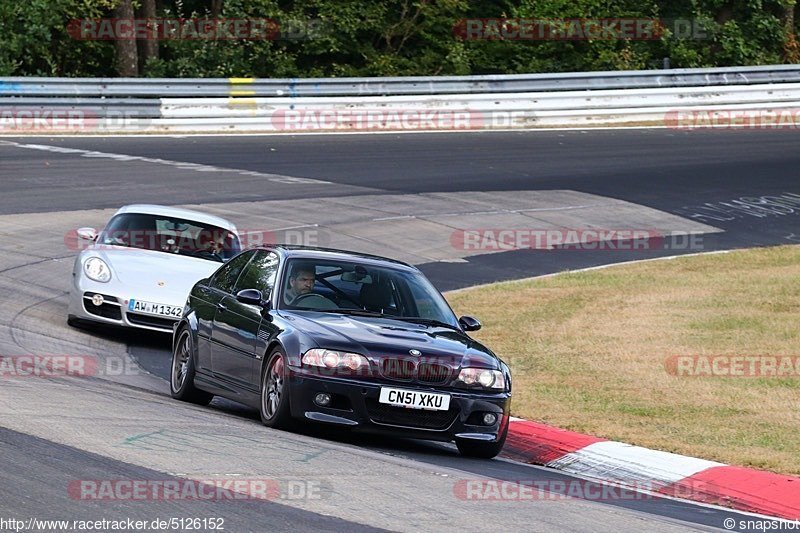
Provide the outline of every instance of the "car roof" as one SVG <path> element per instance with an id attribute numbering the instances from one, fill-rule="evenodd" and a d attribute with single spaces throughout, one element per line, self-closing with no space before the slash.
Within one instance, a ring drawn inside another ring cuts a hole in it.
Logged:
<path id="1" fill-rule="evenodd" d="M 287 259 L 331 260 L 337 260 L 348 261 L 357 260 L 362 261 L 368 264 L 398 267 L 404 270 L 412 270 L 417 271 L 417 268 L 404 262 L 381 256 L 353 251 L 329 248 L 282 244 L 277 244 L 260 248 L 269 249 L 281 250 Z"/>
<path id="2" fill-rule="evenodd" d="M 236 225 L 224 218 L 193 210 L 183 208 L 150 204 L 132 204 L 121 207 L 115 214 L 132 213 L 150 214 L 160 216 L 169 216 L 198 222 L 215 226 L 237 233 Z"/>

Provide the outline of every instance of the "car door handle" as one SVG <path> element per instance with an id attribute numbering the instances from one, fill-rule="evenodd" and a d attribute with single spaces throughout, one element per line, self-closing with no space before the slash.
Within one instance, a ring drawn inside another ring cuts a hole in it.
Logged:
<path id="1" fill-rule="evenodd" d="M 223 312 L 227 310 L 227 306 L 222 303 L 218 303 L 216 306 L 219 311 L 223 311 Z"/>

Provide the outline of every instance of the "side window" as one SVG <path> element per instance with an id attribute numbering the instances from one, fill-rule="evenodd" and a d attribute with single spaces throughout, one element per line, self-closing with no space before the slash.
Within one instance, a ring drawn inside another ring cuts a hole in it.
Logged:
<path id="1" fill-rule="evenodd" d="M 235 292 L 245 289 L 259 289 L 265 297 L 274 290 L 279 261 L 279 257 L 275 252 L 262 250 L 257 252 L 236 284 Z"/>
<path id="2" fill-rule="evenodd" d="M 237 256 L 222 267 L 215 273 L 209 284 L 210 287 L 214 288 L 227 293 L 232 293 L 234 285 L 237 279 L 248 262 L 252 257 L 255 252 L 246 252 Z"/>

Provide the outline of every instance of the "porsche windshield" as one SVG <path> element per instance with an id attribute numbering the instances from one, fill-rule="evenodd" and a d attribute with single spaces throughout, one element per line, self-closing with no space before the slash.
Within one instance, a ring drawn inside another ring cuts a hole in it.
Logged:
<path id="1" fill-rule="evenodd" d="M 384 317 L 458 328 L 456 317 L 442 296 L 421 273 L 372 265 L 363 265 L 357 262 L 292 259 L 287 264 L 280 299 L 280 306 L 285 309 L 321 311 Z"/>
<path id="2" fill-rule="evenodd" d="M 237 254 L 241 249 L 238 237 L 228 230 L 194 221 L 158 215 L 135 213 L 126 213 L 114 217 L 98 237 L 96 244 L 122 246 L 196 257 L 209 260 L 223 262 Z"/>

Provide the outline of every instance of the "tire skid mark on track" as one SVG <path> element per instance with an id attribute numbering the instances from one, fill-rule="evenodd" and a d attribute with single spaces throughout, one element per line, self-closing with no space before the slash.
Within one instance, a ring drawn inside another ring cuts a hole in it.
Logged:
<path id="1" fill-rule="evenodd" d="M 73 258 L 73 255 L 59 256 L 38 255 L 30 252 L 24 252 L 19 250 L 1 247 L 0 248 L 0 254 L 4 254 L 6 255 L 13 254 L 19 256 L 24 256 L 29 258 L 42 260 L 39 262 L 44 262 L 50 260 L 56 261 Z M 0 270 L 0 274 L 9 270 L 12 270 L 18 267 L 8 267 Z M 19 266 L 29 266 L 37 263 L 27 263 Z"/>
<path id="2" fill-rule="evenodd" d="M 11 333 L 11 338 L 18 347 L 26 353 L 32 353 L 38 355 L 88 355 L 95 352 L 98 361 L 103 362 L 103 351 L 91 348 L 87 349 L 84 342 L 78 339 L 72 340 L 58 335 L 51 331 L 31 328 L 18 324 L 22 319 L 26 317 L 26 313 L 40 306 L 57 300 L 66 296 L 66 292 L 59 295 L 34 302 L 16 313 L 7 325 Z M 44 353 L 27 344 L 24 339 L 18 338 L 21 333 L 32 333 L 38 338 L 53 341 L 53 345 L 65 345 L 74 346 L 76 349 L 62 349 L 57 353 L 48 352 Z M 159 377 L 138 366 L 135 367 L 143 374 L 150 375 L 161 381 Z M 107 380 L 101 377 L 96 379 Z M 129 384 L 119 383 L 127 386 Z M 93 378 L 91 375 L 86 378 Z M 66 328 L 64 331 L 69 332 Z"/>
<path id="3" fill-rule="evenodd" d="M 16 334 L 15 329 L 17 320 L 27 311 L 37 306 L 63 297 L 66 293 L 62 291 L 54 296 L 36 298 L 30 303 L 14 313 L 5 325 L 9 332 L 9 338 L 15 346 L 23 350 L 27 349 L 19 340 Z M 29 262 L 21 265 L 17 265 L 0 270 L 0 274 L 6 274 L 11 271 L 27 268 L 49 262 L 53 260 L 52 257 Z M 26 282 L 27 286 L 37 287 L 46 291 L 52 293 L 53 287 L 30 282 Z M 16 280 L 9 278 L 10 283 Z"/>
<path id="4" fill-rule="evenodd" d="M 25 350 L 26 348 L 18 339 L 15 325 L 19 317 L 29 310 L 42 304 L 47 303 L 65 296 L 68 292 L 63 292 L 60 294 L 33 302 L 15 313 L 7 327 L 9 328 L 12 340 L 19 348 Z"/>
<path id="5" fill-rule="evenodd" d="M 54 286 L 27 283 L 26 285 L 39 288 L 51 296 L 30 297 L 25 305 L 16 310 L 3 322 L 8 331 L 7 340 L 26 354 L 43 355 L 67 355 L 93 357 L 92 365 L 98 375 L 95 379 L 117 383 L 129 384 L 150 390 L 157 390 L 162 380 L 139 366 L 128 353 L 126 346 L 116 332 L 104 333 L 100 336 L 90 336 L 88 332 L 68 327 L 65 320 L 67 291 L 62 290 L 53 296 Z"/>
<path id="6" fill-rule="evenodd" d="M 61 296 L 64 296 L 68 293 L 61 288 L 57 289 L 51 286 L 38 282 L 26 281 L 24 282 L 27 287 L 41 289 L 50 293 L 51 293 L 55 290 L 61 291 Z M 15 283 L 19 283 L 19 281 L 12 278 L 2 277 L 3 281 Z"/>
<path id="7" fill-rule="evenodd" d="M 73 256 L 62 256 L 60 257 L 41 257 L 37 260 L 22 264 L 4 268 L 0 270 L 0 274 L 4 274 L 17 269 L 29 267 L 45 263 L 52 261 L 58 261 L 71 258 Z"/>

